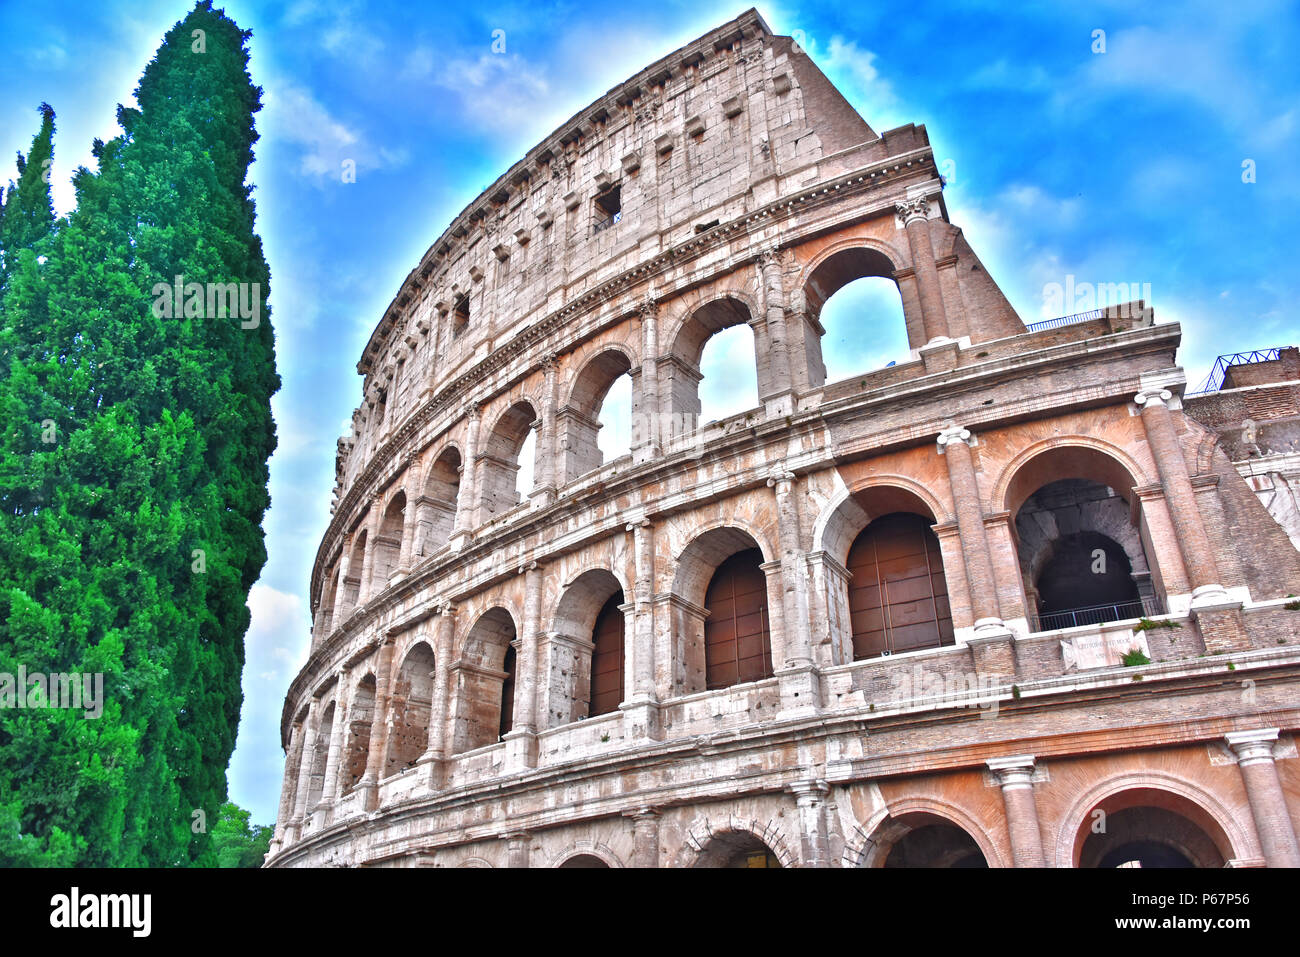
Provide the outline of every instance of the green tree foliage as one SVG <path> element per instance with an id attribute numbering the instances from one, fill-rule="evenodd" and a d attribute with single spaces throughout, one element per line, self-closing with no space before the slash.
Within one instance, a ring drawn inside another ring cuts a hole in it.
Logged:
<path id="1" fill-rule="evenodd" d="M 221 806 L 219 819 L 211 831 L 217 866 L 223 868 L 256 868 L 261 866 L 268 851 L 273 832 L 273 825 L 250 825 L 250 813 L 233 803 L 226 803 Z"/>
<path id="2" fill-rule="evenodd" d="M 11 250 L 16 257 L 19 251 L 32 249 L 52 232 L 54 217 L 50 186 L 53 157 L 54 111 L 47 103 L 41 103 L 42 124 L 26 157 L 19 152 L 16 163 L 19 177 L 16 185 L 11 179 L 7 193 L 0 192 L 0 291 L 12 268 L 12 263 L 5 263 L 4 250 Z"/>
<path id="3" fill-rule="evenodd" d="M 113 866 L 214 864 L 215 852 L 203 820 L 216 821 L 226 797 L 225 773 L 238 729 L 248 592 L 266 561 L 261 521 L 269 502 L 267 461 L 276 444 L 269 399 L 279 387 L 268 308 L 269 272 L 254 226 L 254 204 L 246 182 L 261 94 L 247 74 L 249 34 L 204 0 L 169 31 L 136 90 L 137 108 L 118 107 L 122 135 L 94 146 L 99 169 L 76 171 L 76 211 L 45 231 L 9 229 L 9 210 L 39 207 L 22 192 L 39 151 L 35 145 L 5 205 L 3 253 L 8 274 L 0 311 L 0 671 L 104 673 L 104 714 L 96 721 L 72 711 L 0 710 L 0 862 Z M 249 303 L 256 284 L 258 322 L 191 309 L 171 313 L 158 307 L 159 283 L 171 287 L 179 275 L 185 284 L 240 284 Z"/>

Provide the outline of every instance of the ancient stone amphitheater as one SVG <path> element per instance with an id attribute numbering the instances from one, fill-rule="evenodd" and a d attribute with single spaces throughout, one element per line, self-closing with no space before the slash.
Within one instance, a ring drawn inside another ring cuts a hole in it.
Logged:
<path id="1" fill-rule="evenodd" d="M 1054 866 L 1299 864 L 1300 775 L 1293 735 L 1300 724 L 1299 553 L 1238 472 L 1216 429 L 1196 422 L 1176 355 L 1182 331 L 1141 302 L 1026 327 L 949 217 L 925 128 L 870 129 L 799 47 L 750 11 L 637 73 L 562 125 L 465 209 L 411 271 L 363 350 L 364 398 L 338 451 L 336 501 L 312 571 L 312 654 L 288 692 L 281 729 L 288 760 L 270 866 Z M 831 294 L 862 276 L 896 282 L 912 352 L 901 363 L 826 382 L 820 310 Z M 720 421 L 700 422 L 701 353 L 711 336 L 742 323 L 753 332 L 759 393 L 751 410 Z M 596 435 L 610 384 L 631 376 L 631 454 L 603 462 Z M 518 489 L 524 446 L 534 447 L 531 487 Z"/>

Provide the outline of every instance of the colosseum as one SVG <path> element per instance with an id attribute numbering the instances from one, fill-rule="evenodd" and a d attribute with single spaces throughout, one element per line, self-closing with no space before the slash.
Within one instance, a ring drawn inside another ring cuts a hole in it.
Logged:
<path id="1" fill-rule="evenodd" d="M 280 729 L 287 764 L 269 866 L 492 867 L 896 867 L 1299 866 L 1300 553 L 1293 544 L 1300 435 L 1300 363 L 1293 348 L 1229 360 L 1216 390 L 1194 398 L 1176 358 L 1182 331 L 1141 300 L 1026 326 L 947 213 L 939 169 L 923 126 L 874 132 L 790 37 L 776 36 L 753 9 L 637 73 L 567 121 L 469 204 L 411 271 L 363 349 L 363 399 L 338 447 L 335 503 L 311 573 L 311 656 L 289 689 Z M 911 352 L 900 362 L 831 383 L 823 359 L 822 305 L 841 287 L 866 276 L 896 283 Z M 701 422 L 701 353 L 713 335 L 742 324 L 753 332 L 758 393 L 749 411 Z M 630 453 L 604 461 L 597 435 L 611 384 L 631 379 Z"/>

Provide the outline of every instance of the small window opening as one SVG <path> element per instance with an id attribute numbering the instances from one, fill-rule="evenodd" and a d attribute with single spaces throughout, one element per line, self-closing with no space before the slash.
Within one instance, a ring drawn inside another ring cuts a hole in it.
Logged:
<path id="1" fill-rule="evenodd" d="M 596 213 L 596 219 L 594 231 L 598 232 L 621 221 L 621 187 L 616 186 L 595 199 Z"/>

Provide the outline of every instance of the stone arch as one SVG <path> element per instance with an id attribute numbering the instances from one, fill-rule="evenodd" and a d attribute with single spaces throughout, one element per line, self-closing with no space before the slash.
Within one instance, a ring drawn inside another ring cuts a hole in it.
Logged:
<path id="1" fill-rule="evenodd" d="M 405 489 L 398 489 L 389 498 L 383 512 L 382 518 L 371 548 L 372 594 L 377 594 L 385 589 L 389 581 L 397 571 L 408 503 Z"/>
<path id="2" fill-rule="evenodd" d="M 336 712 L 336 702 L 332 697 L 324 707 L 318 720 L 312 748 L 306 807 L 310 814 L 320 802 L 330 796 L 325 793 L 329 749 Z"/>
<path id="3" fill-rule="evenodd" d="M 528 399 L 522 398 L 515 401 L 497 417 L 492 427 L 486 431 L 481 450 L 477 456 L 480 482 L 480 522 L 488 521 L 511 509 L 521 501 L 517 475 L 520 467 L 519 458 L 526 441 L 539 422 L 535 404 Z M 539 442 L 538 458 L 542 452 Z"/>
<path id="4" fill-rule="evenodd" d="M 608 391 L 620 377 L 633 371 L 635 359 L 628 349 L 617 343 L 609 343 L 586 360 L 573 378 L 567 399 L 557 412 L 557 431 L 559 448 L 560 484 L 565 484 L 603 464 L 603 454 L 599 448 L 598 435 L 601 425 L 599 415 Z"/>
<path id="5" fill-rule="evenodd" d="M 590 867 L 625 868 L 626 864 L 616 855 L 610 847 L 602 842 L 587 840 L 577 840 L 549 858 L 545 867 L 552 868 Z M 575 864 L 571 862 L 585 858 L 597 863 Z"/>
<path id="6" fill-rule="evenodd" d="M 760 313 L 753 297 L 735 290 L 730 290 L 695 303 L 676 326 L 666 358 L 659 364 L 659 385 L 661 392 L 661 404 L 671 416 L 671 434 L 677 434 L 692 431 L 697 427 L 702 409 L 698 387 L 702 379 L 701 362 L 706 344 L 717 333 L 732 327 L 751 324 Z M 756 347 L 758 391 L 754 405 L 761 405 L 761 397 L 777 391 L 764 357 Z"/>
<path id="7" fill-rule="evenodd" d="M 432 460 L 425 474 L 423 492 L 416 505 L 417 530 L 416 535 L 416 555 L 422 557 L 432 555 L 446 545 L 454 530 L 456 514 L 459 503 L 463 461 L 461 451 L 455 442 L 448 442 Z"/>
<path id="8" fill-rule="evenodd" d="M 1241 826 L 1237 817 L 1214 794 L 1194 783 L 1168 772 L 1155 770 L 1121 772 L 1104 778 L 1079 795 L 1062 814 L 1053 849 L 1056 867 L 1078 867 L 1082 850 L 1091 830 L 1094 810 L 1100 807 L 1109 814 L 1127 807 L 1150 806 L 1163 807 L 1190 821 L 1204 832 L 1224 860 L 1261 858 L 1262 854 L 1254 834 Z"/>
<path id="9" fill-rule="evenodd" d="M 341 575 L 341 568 L 336 565 L 327 572 L 325 589 L 318 610 L 318 630 L 314 636 L 317 642 L 324 640 L 333 630 L 337 623 L 334 618 L 340 585 Z"/>
<path id="10" fill-rule="evenodd" d="M 433 692 L 435 681 L 435 659 L 433 649 L 426 640 L 421 639 L 415 642 L 406 653 L 398 670 L 391 697 L 390 709 L 392 726 L 388 738 L 388 752 L 385 765 L 385 775 L 395 774 L 414 766 L 429 746 Z"/>
<path id="11" fill-rule="evenodd" d="M 369 756 L 370 742 L 377 697 L 377 682 L 373 672 L 368 671 L 358 679 L 353 689 L 351 701 L 347 711 L 348 726 L 346 731 L 340 789 L 342 793 L 347 793 L 363 779 Z"/>
<path id="12" fill-rule="evenodd" d="M 466 635 L 459 659 L 451 669 L 455 700 L 452 739 L 452 753 L 460 753 L 496 743 L 512 723 L 514 645 L 518 634 L 514 618 L 506 608 L 497 605 L 481 613 Z"/>
<path id="13" fill-rule="evenodd" d="M 556 727 L 591 716 L 593 661 L 597 651 L 594 641 L 595 626 L 604 609 L 616 598 L 621 606 L 630 593 L 621 575 L 602 567 L 593 567 L 580 572 L 565 585 L 556 607 L 547 641 L 546 669 L 548 676 L 544 686 L 547 694 L 545 727 Z M 624 696 L 629 685 L 624 675 Z M 625 627 L 624 636 L 631 632 Z"/>
<path id="14" fill-rule="evenodd" d="M 737 672 L 758 669 L 770 676 L 772 664 L 777 660 L 772 635 L 777 629 L 772 625 L 771 616 L 779 613 L 781 595 L 779 575 L 767 568 L 763 569 L 765 590 L 754 603 L 758 610 L 729 606 L 733 614 L 743 612 L 745 634 L 728 634 L 722 618 L 716 615 L 711 623 L 708 605 L 710 590 L 720 573 L 729 574 L 728 561 L 753 552 L 760 565 L 767 565 L 774 552 L 771 545 L 742 522 L 722 521 L 698 530 L 677 558 L 672 588 L 673 639 L 675 681 L 684 695 L 724 685 L 718 662 L 711 662 L 713 649 L 735 655 Z M 742 639 L 748 650 L 767 655 L 767 662 L 760 662 L 741 652 Z M 736 629 L 738 619 L 732 618 L 731 629 Z M 741 658 L 747 658 L 746 668 L 741 668 Z M 748 676 L 737 683 L 756 679 Z M 752 571 L 742 570 L 743 575 L 752 575 Z M 734 649 L 726 646 L 728 640 L 734 644 Z M 762 620 L 752 620 L 756 613 Z"/>
<path id="15" fill-rule="evenodd" d="M 1008 867 L 1012 864 L 1001 852 L 997 843 L 974 816 L 960 806 L 938 798 L 917 796 L 894 801 L 881 808 L 857 829 L 857 837 L 845 847 L 844 860 L 849 867 L 882 868 L 895 846 L 911 831 L 928 824 L 943 823 L 960 829 L 973 841 L 989 867 Z"/>
<path id="16" fill-rule="evenodd" d="M 1088 472 L 1090 477 L 1122 492 L 1127 502 L 1131 489 L 1152 483 L 1151 479 L 1131 455 L 1117 445 L 1080 434 L 1044 439 L 1025 448 L 1004 466 L 994 485 L 990 511 L 1006 511 L 1014 514 L 1033 490 L 1051 479 L 1038 482 L 1041 477 L 1055 473 L 1054 477 L 1079 471 Z"/>
<path id="17" fill-rule="evenodd" d="M 946 524 L 949 520 L 938 497 L 921 483 L 905 476 L 881 475 L 841 488 L 824 506 L 815 523 L 813 531 L 813 554 L 821 559 L 814 566 L 814 585 L 822 598 L 826 612 L 821 626 L 825 631 L 815 636 L 816 644 L 829 643 L 830 664 L 843 664 L 855 660 L 854 643 L 853 576 L 849 568 L 849 558 L 855 544 L 877 519 L 900 513 L 917 515 L 931 526 Z M 930 531 L 933 541 L 927 546 L 936 549 L 941 560 L 941 567 L 931 583 L 931 599 L 937 616 L 942 613 L 950 625 L 951 613 L 946 604 L 949 588 L 962 579 L 949 573 L 958 562 L 951 542 L 947 545 Z"/>
<path id="18" fill-rule="evenodd" d="M 1004 505 L 1011 519 L 1015 552 L 1028 613 L 1035 631 L 1138 617 L 1161 610 L 1146 526 L 1133 491 L 1145 481 L 1132 458 L 1108 443 L 1083 437 L 1063 436 L 1036 443 L 1016 456 L 1000 473 L 993 492 L 993 506 Z M 1070 579 L 1080 582 L 1078 604 L 1065 609 L 1050 593 L 1071 594 Z M 1108 558 L 1100 567 L 1105 575 L 1086 574 L 1098 550 Z M 1049 563 L 1053 569 L 1052 582 L 1039 582 Z M 1057 583 L 1058 571 L 1068 579 Z"/>
<path id="19" fill-rule="evenodd" d="M 765 846 L 784 868 L 798 867 L 799 859 L 792 851 L 781 827 L 775 819 L 762 822 L 755 820 L 742 820 L 731 814 L 726 821 L 715 826 L 708 816 L 695 819 L 690 826 L 673 866 L 701 868 L 726 866 L 726 858 L 736 851 L 740 842 L 752 841 Z"/>
<path id="20" fill-rule="evenodd" d="M 349 559 L 346 566 L 347 574 L 342 580 L 342 595 L 337 621 L 338 626 L 343 625 L 362 600 L 361 585 L 368 568 L 367 561 L 367 550 L 368 529 L 362 528 L 357 533 L 349 553 Z"/>
<path id="21" fill-rule="evenodd" d="M 858 280 L 880 278 L 892 284 L 901 308 L 903 326 L 897 333 L 906 335 L 907 345 L 914 350 L 925 344 L 918 298 L 910 284 L 901 284 L 896 274 L 905 267 L 906 261 L 891 245 L 869 237 L 852 237 L 832 244 L 819 252 L 802 270 L 797 281 L 795 301 L 807 317 L 813 333 L 805 338 L 809 383 L 814 388 L 823 385 L 827 378 L 823 340 L 827 331 L 823 321 L 823 310 L 829 300 L 845 287 Z"/>

